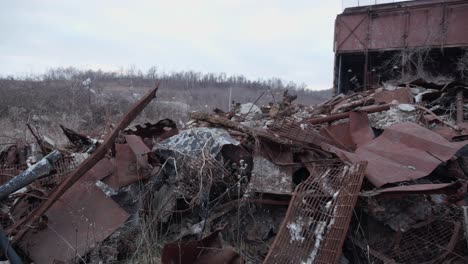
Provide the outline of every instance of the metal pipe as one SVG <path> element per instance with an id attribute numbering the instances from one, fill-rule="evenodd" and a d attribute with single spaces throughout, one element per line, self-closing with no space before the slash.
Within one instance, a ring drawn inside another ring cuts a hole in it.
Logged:
<path id="1" fill-rule="evenodd" d="M 0 187 L 0 201 L 6 198 L 11 194 L 16 191 L 28 185 L 39 178 L 48 174 L 52 171 L 54 167 L 54 163 L 60 159 L 62 155 L 59 151 L 55 150 L 47 155 L 42 159 L 38 162 L 16 176 L 11 179 Z"/>
<path id="2" fill-rule="evenodd" d="M 461 88 L 457 91 L 456 102 L 456 111 L 457 121 L 457 125 L 460 125 L 464 120 L 463 105 L 464 107 L 463 102 L 464 98 L 463 97 L 463 88 Z"/>

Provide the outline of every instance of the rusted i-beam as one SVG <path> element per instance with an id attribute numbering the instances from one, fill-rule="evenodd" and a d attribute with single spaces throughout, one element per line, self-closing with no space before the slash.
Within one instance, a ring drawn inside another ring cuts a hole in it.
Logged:
<path id="1" fill-rule="evenodd" d="M 62 195 L 90 169 L 105 156 L 108 151 L 113 145 L 115 140 L 118 136 L 137 116 L 156 96 L 159 85 L 148 93 L 129 110 L 122 118 L 117 126 L 112 131 L 102 144 L 98 147 L 96 151 L 82 163 L 78 167 L 72 174 L 60 183 L 50 194 L 44 202 L 31 213 L 28 217 L 16 222 L 12 228 L 10 233 L 18 229 L 18 233 L 14 236 L 13 243 L 17 242 L 26 232 L 31 224 L 39 219 Z"/>

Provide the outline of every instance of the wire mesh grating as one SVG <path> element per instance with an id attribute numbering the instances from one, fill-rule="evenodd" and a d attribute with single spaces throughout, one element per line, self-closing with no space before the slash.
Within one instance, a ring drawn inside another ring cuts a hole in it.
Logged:
<path id="1" fill-rule="evenodd" d="M 337 263 L 341 254 L 341 250 L 347 231 L 352 214 L 363 179 L 366 163 L 350 165 L 344 164 L 340 165 L 324 164 L 319 164 L 310 167 L 311 175 L 307 180 L 297 186 L 292 198 L 285 218 L 264 263 Z"/>

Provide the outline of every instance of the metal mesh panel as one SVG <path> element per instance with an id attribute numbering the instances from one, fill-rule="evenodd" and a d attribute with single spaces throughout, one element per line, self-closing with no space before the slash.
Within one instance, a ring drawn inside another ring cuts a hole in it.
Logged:
<path id="1" fill-rule="evenodd" d="M 378 233 L 372 234 L 368 234 L 368 241 L 375 241 L 367 243 L 363 241 L 358 241 L 355 237 L 350 237 L 352 243 L 359 247 L 364 260 L 367 259 L 367 263 L 385 264 L 394 263 L 442 263 L 449 255 L 456 256 L 462 256 L 467 254 L 465 239 L 463 235 L 462 221 L 463 217 L 459 209 L 453 208 L 449 205 L 437 205 L 432 208 L 434 214 L 428 220 L 409 230 L 400 234 L 394 232 L 383 234 Z"/>
<path id="2" fill-rule="evenodd" d="M 266 258 L 264 263 L 337 263 L 340 257 L 344 240 L 363 179 L 366 163 L 351 165 L 318 165 L 311 168 L 311 176 L 297 187 L 289 206 L 288 211 L 277 236 Z"/>

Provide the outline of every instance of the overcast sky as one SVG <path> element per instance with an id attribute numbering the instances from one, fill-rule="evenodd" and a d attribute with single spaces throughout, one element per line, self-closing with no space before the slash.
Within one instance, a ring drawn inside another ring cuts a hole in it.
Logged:
<path id="1" fill-rule="evenodd" d="M 228 74 L 243 74 L 251 79 L 277 77 L 298 83 L 305 83 L 311 89 L 324 89 L 332 87 L 334 19 L 344 6 L 357 5 L 358 0 L 192 0 L 104 1 L 88 0 L 74 1 L 52 0 L 22 1 L 16 0 L 0 2 L 0 75 L 16 75 L 39 74 L 51 67 L 64 66 L 110 70 L 134 66 L 144 71 L 153 65 L 166 72 L 188 70 L 204 72 L 224 72 Z M 359 0 L 361 5 L 374 3 L 374 0 Z"/>

